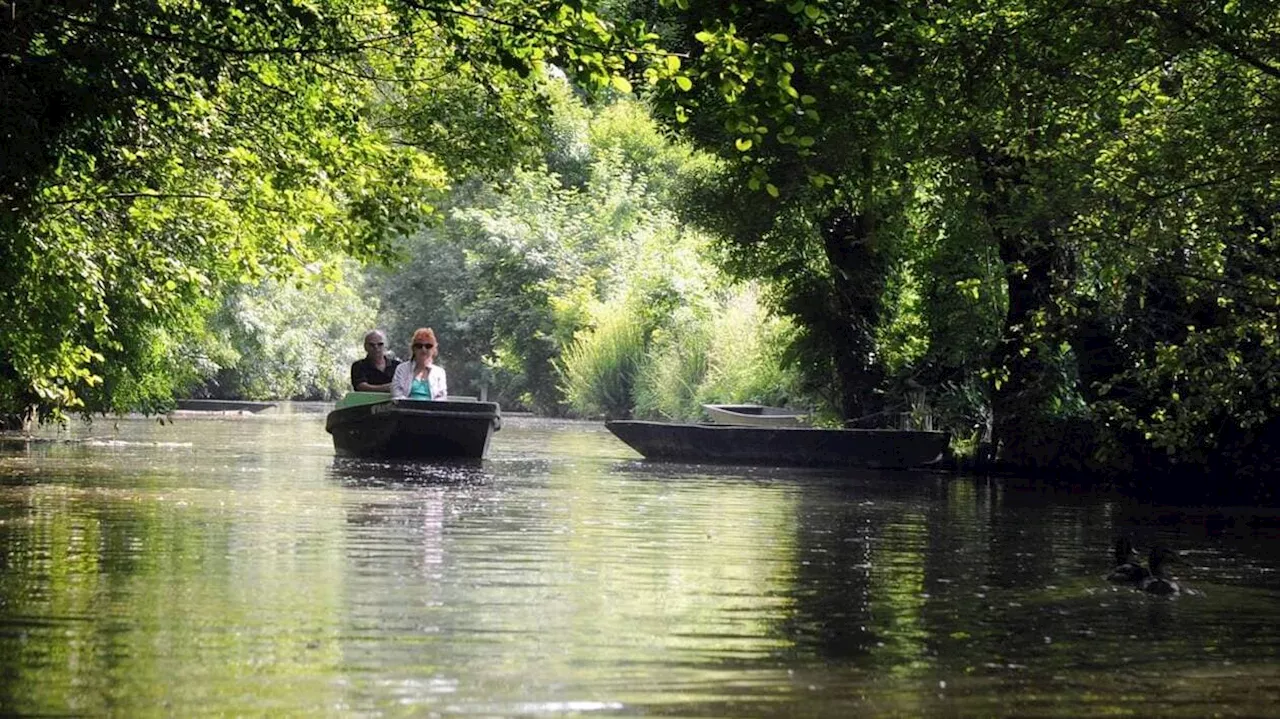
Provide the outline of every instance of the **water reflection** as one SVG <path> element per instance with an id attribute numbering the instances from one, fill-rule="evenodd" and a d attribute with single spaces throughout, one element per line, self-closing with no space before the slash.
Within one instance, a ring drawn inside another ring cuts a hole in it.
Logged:
<path id="1" fill-rule="evenodd" d="M 649 714 L 699 716 L 890 715 L 1271 714 L 1280 695 L 1276 513 L 1252 509 L 1165 507 L 1031 482 L 961 479 L 928 473 L 819 471 L 653 464 L 642 461 L 595 424 L 508 418 L 487 460 L 476 463 L 371 462 L 335 457 L 317 413 L 183 420 L 170 424 L 135 419 L 52 434 L 45 442 L 0 445 L 0 714 L 304 714 Z M 1162 542 L 1184 553 L 1179 578 L 1195 591 L 1170 599 L 1103 582 L 1115 533 L 1128 533 L 1141 548 Z"/>
<path id="2" fill-rule="evenodd" d="M 473 460 L 435 461 L 430 463 L 407 460 L 368 460 L 345 457 L 335 457 L 328 472 L 329 476 L 343 487 L 355 489 L 363 487 L 370 488 L 416 487 L 426 485 L 450 485 L 483 484 L 493 480 L 493 475 L 487 471 L 485 460 Z"/>

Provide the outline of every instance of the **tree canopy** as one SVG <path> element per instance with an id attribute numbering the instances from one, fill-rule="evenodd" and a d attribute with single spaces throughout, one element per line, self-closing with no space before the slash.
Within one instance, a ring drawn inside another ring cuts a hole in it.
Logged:
<path id="1" fill-rule="evenodd" d="M 842 397 L 846 416 L 869 414 L 924 385 L 938 402 L 950 394 L 989 404 L 992 437 L 1002 455 L 1021 464 L 1092 466 L 1091 449 L 1111 448 L 1110 466 L 1214 462 L 1235 452 L 1252 453 L 1246 463 L 1262 474 L 1276 455 L 1277 423 L 1277 194 L 1276 95 L 1280 85 L 1280 15 L 1275 7 L 1173 0 L 1096 5 L 978 0 L 945 4 L 829 1 L 706 3 L 683 1 L 631 9 L 663 29 L 663 42 L 689 56 L 690 93 L 666 86 L 655 96 L 673 128 L 731 162 L 732 173 L 711 186 L 693 213 L 725 236 L 729 268 L 770 281 L 780 310 L 799 319 L 807 334 L 800 349 Z M 901 343 L 904 326 L 921 342 Z"/>
<path id="2" fill-rule="evenodd" d="M 39 2 L 9 5 L 0 20 L 0 215 L 0 304 L 7 308 L 0 320 L 0 414 L 159 407 L 169 400 L 182 369 L 184 335 L 198 333 L 208 297 L 239 281 L 332 272 L 326 261 L 338 252 L 363 260 L 388 260 L 389 239 L 419 226 L 455 175 L 510 161 L 527 136 L 538 131 L 540 99 L 536 77 L 553 61 L 586 87 L 630 87 L 619 71 L 646 43 L 636 26 L 606 23 L 584 3 L 288 1 L 222 3 L 137 0 L 113 3 Z"/>
<path id="3" fill-rule="evenodd" d="M 826 0 L 532 2 L 314 0 L 225 2 L 11 3 L 0 19 L 0 305 L 0 408 L 0 415 L 159 408 L 193 372 L 183 345 L 225 332 L 208 320 L 253 284 L 311 279 L 341 287 L 340 257 L 393 264 L 404 251 L 422 272 L 466 275 L 438 293 L 476 374 L 505 366 L 512 389 L 543 409 L 563 406 L 565 349 L 589 367 L 590 331 L 607 329 L 614 343 L 657 342 L 698 301 L 645 274 L 634 252 L 677 247 L 690 236 L 670 211 L 710 236 L 721 269 L 765 288 L 762 297 L 793 328 L 784 357 L 842 421 L 877 426 L 912 410 L 1019 465 L 1085 468 L 1221 467 L 1262 476 L 1272 471 L 1280 442 L 1280 266 L 1276 230 L 1280 207 L 1280 9 L 1266 3 L 1141 0 L 1071 5 L 1041 0 L 964 0 L 950 3 Z M 671 192 L 662 185 L 684 161 L 609 114 L 573 116 L 555 78 L 588 95 L 641 97 L 674 135 L 713 156 Z M 645 288 L 634 317 L 605 286 Z M 671 376 L 694 377 L 700 364 L 668 349 Z M 655 408 L 664 402 L 607 392 L 600 395 Z M 407 303 L 412 286 L 390 288 Z"/>

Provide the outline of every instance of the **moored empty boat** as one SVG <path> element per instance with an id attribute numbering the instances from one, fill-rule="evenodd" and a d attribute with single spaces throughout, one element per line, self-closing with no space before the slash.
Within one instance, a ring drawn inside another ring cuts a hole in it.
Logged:
<path id="1" fill-rule="evenodd" d="M 276 402 L 265 402 L 230 400 L 196 399 L 177 399 L 176 404 L 176 409 L 184 411 L 219 412 L 237 412 L 258 413 L 276 407 Z"/>
<path id="2" fill-rule="evenodd" d="M 905 468 L 923 466 L 940 460 L 948 445 L 949 436 L 946 432 L 872 429 L 778 428 L 707 424 L 687 424 L 626 420 L 606 421 L 606 427 L 616 436 L 649 460 L 746 465 Z"/>
<path id="3" fill-rule="evenodd" d="M 326 420 L 326 430 L 332 435 L 336 452 L 343 455 L 374 458 L 458 458 L 479 459 L 485 456 L 493 432 L 501 428 L 500 406 L 495 402 L 393 399 L 386 393 L 350 392 L 339 401 Z"/>
<path id="4" fill-rule="evenodd" d="M 751 404 L 703 404 L 702 406 L 712 423 L 729 425 L 769 427 L 797 427 L 808 426 L 808 415 L 792 409 Z"/>

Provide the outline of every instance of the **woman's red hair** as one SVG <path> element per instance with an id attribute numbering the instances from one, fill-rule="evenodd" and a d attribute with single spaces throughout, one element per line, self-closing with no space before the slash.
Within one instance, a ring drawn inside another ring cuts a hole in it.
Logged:
<path id="1" fill-rule="evenodd" d="M 412 343 L 429 343 L 433 346 L 430 351 L 432 360 L 438 353 L 438 344 L 432 328 L 420 328 L 414 331 L 411 342 L 410 351 L 411 358 L 413 352 Z"/>

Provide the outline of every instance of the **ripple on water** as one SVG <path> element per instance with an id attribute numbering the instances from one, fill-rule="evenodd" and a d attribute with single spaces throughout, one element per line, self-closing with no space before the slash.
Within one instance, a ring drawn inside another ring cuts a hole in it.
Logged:
<path id="1" fill-rule="evenodd" d="M 1074 493 L 1026 482 L 1001 482 L 908 472 L 845 472 L 643 463 L 597 424 L 507 418 L 487 460 L 474 463 L 373 462 L 334 457 L 319 414 L 270 419 L 122 421 L 89 440 L 0 446 L 0 714 L 139 714 L 161 706 L 175 714 L 469 714 L 485 716 L 588 713 L 702 716 L 999 715 L 1272 715 L 1280 697 L 1280 631 L 1274 619 L 1280 588 L 1273 515 L 1250 508 L 1156 508 L 1111 495 Z M 1104 581 L 1115 534 L 1127 532 L 1142 549 L 1162 543 L 1182 553 L 1174 570 L 1188 592 L 1160 598 Z"/>

